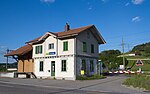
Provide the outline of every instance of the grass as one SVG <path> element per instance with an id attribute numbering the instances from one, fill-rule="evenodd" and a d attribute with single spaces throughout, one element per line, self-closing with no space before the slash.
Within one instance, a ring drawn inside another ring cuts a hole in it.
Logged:
<path id="1" fill-rule="evenodd" d="M 137 62 L 135 61 L 129 61 L 127 66 L 125 67 L 130 67 L 132 71 L 137 71 L 138 69 L 138 68 L 135 63 Z M 144 65 L 142 66 L 141 67 L 142 71 L 150 71 L 150 61 L 142 61 Z"/>
<path id="2" fill-rule="evenodd" d="M 141 74 L 139 75 L 133 75 L 129 78 L 126 79 L 123 83 L 124 85 L 129 86 L 133 86 L 134 88 L 138 87 L 139 88 L 143 88 L 147 90 L 150 90 L 150 74 Z"/>
<path id="3" fill-rule="evenodd" d="M 77 76 L 76 80 L 90 80 L 99 79 L 103 79 L 107 77 L 100 75 L 93 75 L 91 76 Z"/>

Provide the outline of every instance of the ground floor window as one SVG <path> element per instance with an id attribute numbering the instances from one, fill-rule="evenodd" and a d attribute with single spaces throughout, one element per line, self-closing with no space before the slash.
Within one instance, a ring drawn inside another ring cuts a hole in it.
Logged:
<path id="1" fill-rule="evenodd" d="M 90 60 L 90 72 L 94 72 L 94 64 L 93 60 Z"/>
<path id="2" fill-rule="evenodd" d="M 82 65 L 81 70 L 87 71 L 86 70 L 86 62 L 84 58 L 82 61 Z"/>
<path id="3" fill-rule="evenodd" d="M 39 71 L 43 71 L 43 61 L 40 61 L 39 67 Z"/>
<path id="4" fill-rule="evenodd" d="M 61 71 L 63 72 L 67 71 L 66 68 L 66 60 L 62 60 L 61 65 Z"/>

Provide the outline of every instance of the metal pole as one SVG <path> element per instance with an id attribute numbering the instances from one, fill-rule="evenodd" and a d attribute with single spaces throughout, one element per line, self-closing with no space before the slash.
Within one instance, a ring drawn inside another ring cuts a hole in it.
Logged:
<path id="1" fill-rule="evenodd" d="M 124 41 L 122 37 L 122 45 L 123 57 L 123 64 L 125 70 L 125 64 L 124 51 Z"/>

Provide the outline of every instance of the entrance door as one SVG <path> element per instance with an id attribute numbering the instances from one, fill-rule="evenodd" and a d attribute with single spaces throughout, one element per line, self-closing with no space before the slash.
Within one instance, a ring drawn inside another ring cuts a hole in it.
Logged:
<path id="1" fill-rule="evenodd" d="M 51 61 L 51 76 L 55 76 L 55 61 Z"/>

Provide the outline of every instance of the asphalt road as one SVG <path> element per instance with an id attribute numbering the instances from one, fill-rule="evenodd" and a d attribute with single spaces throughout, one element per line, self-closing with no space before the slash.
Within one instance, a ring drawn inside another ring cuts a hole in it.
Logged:
<path id="1" fill-rule="evenodd" d="M 95 92 L 82 90 L 76 89 L 64 89 L 56 88 L 48 87 L 44 87 L 32 86 L 26 85 L 10 84 L 7 83 L 3 84 L 5 83 L 0 83 L 0 94 L 105 94 L 107 93 Z"/>
<path id="2" fill-rule="evenodd" d="M 120 76 L 110 76 L 112 77 L 108 77 L 105 79 L 94 80 L 84 81 L 75 81 L 57 80 L 53 80 L 31 79 L 24 79 L 4 78 L 0 78 L 0 94 L 150 94 L 150 92 L 143 92 L 142 90 L 130 88 L 125 87 L 121 85 L 122 81 L 127 78 L 126 77 Z"/>

